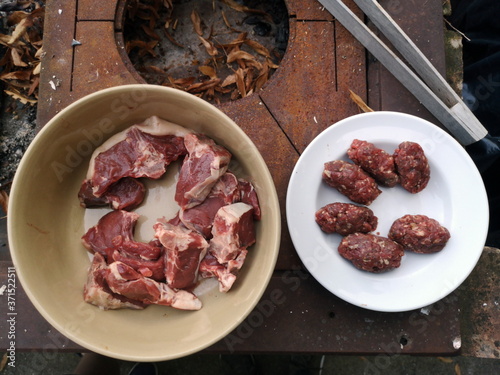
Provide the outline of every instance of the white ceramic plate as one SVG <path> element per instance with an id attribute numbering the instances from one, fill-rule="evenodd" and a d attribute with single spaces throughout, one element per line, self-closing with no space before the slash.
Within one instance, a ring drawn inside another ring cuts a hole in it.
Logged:
<path id="1" fill-rule="evenodd" d="M 307 147 L 296 164 L 289 184 L 286 204 L 288 225 L 294 245 L 302 261 L 311 274 L 329 291 L 346 301 L 358 306 L 372 310 L 388 312 L 408 311 L 429 305 L 448 295 L 465 280 L 476 264 L 483 249 L 487 233 L 489 214 L 486 193 L 482 179 L 473 162 L 461 145 L 445 132 L 433 124 L 414 116 L 392 112 L 375 112 L 353 116 L 341 121 L 326 129 Z M 337 248 L 341 239 L 340 235 L 323 233 L 315 221 L 315 212 L 326 204 L 336 202 L 350 202 L 347 198 L 322 182 L 323 163 L 337 159 L 349 160 L 345 152 L 355 138 L 369 141 L 390 153 L 403 141 L 417 142 L 422 146 L 430 163 L 431 178 L 427 187 L 419 194 L 411 194 L 398 185 L 393 188 L 381 188 L 382 194 L 369 206 L 380 221 L 375 234 L 386 236 L 394 220 L 406 214 L 423 214 L 437 220 L 450 231 L 451 237 L 446 246 L 441 252 L 433 254 L 418 254 L 406 252 L 399 268 L 385 273 L 375 274 L 359 270 L 338 254 Z"/>

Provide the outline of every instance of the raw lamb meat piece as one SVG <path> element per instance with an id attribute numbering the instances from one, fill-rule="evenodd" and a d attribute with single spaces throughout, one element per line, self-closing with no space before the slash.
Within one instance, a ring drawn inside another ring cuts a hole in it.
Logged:
<path id="1" fill-rule="evenodd" d="M 199 265 L 206 253 L 209 245 L 202 235 L 183 226 L 176 226 L 164 221 L 158 221 L 154 226 L 155 234 L 165 249 L 165 273 L 166 283 L 172 288 L 184 288 L 191 287 L 197 281 Z"/>
<path id="2" fill-rule="evenodd" d="M 363 233 L 368 233 L 374 231 L 376 228 L 378 223 L 378 219 L 374 214 L 372 210 L 367 207 L 346 203 L 334 202 L 323 207 L 315 213 L 315 217 L 316 221 L 322 230 L 327 233 L 337 233 L 343 236 L 358 232 Z"/>
<path id="3" fill-rule="evenodd" d="M 107 255 L 105 250 L 108 248 L 114 247 L 128 241 L 133 241 L 133 234 L 136 223 L 140 215 L 136 213 L 122 210 L 116 210 L 104 215 L 95 226 L 91 227 L 82 237 L 82 243 L 90 252 L 97 252 L 105 256 Z"/>
<path id="4" fill-rule="evenodd" d="M 182 209 L 191 208 L 203 202 L 210 192 L 213 186 L 217 181 L 226 171 L 232 155 L 224 148 L 218 145 L 211 139 L 205 136 L 197 134 L 187 134 L 184 138 L 185 146 L 188 152 L 188 156 L 184 160 L 179 173 L 179 177 L 176 188 L 175 199 Z"/>
<path id="5" fill-rule="evenodd" d="M 384 150 L 377 147 L 372 143 L 362 140 L 355 139 L 346 153 L 352 161 L 359 166 L 371 176 L 380 184 L 387 187 L 393 187 L 398 183 L 399 179 L 398 174 L 396 173 L 394 160 L 392 155 L 391 155 Z"/>
<path id="6" fill-rule="evenodd" d="M 388 237 L 402 245 L 406 249 L 410 250 L 417 253 L 434 253 L 442 250 L 450 238 L 450 234 L 447 228 L 443 227 L 437 220 L 428 217 L 424 215 L 406 215 L 394 221 L 390 229 Z"/>
<path id="7" fill-rule="evenodd" d="M 219 263 L 215 257 L 209 253 L 205 257 L 200 264 L 199 271 L 201 277 L 205 278 L 209 278 L 213 277 L 217 278 L 219 285 L 219 291 L 224 293 L 230 290 L 236 280 L 238 272 L 242 267 L 248 252 L 247 250 L 242 250 L 236 258 L 236 259 L 230 261 L 226 264 Z"/>
<path id="8" fill-rule="evenodd" d="M 240 202 L 229 205 L 220 208 L 215 217 L 212 229 L 212 237 L 209 250 L 217 259 L 219 263 L 223 264 L 235 259 L 239 254 L 243 250 L 255 243 L 256 239 L 255 234 L 255 226 L 253 218 L 253 207 L 243 202 Z"/>
<path id="9" fill-rule="evenodd" d="M 244 249 L 239 252 L 239 253 L 236 257 L 236 258 L 229 261 L 228 262 L 226 266 L 228 271 L 234 274 L 237 274 L 240 269 L 241 269 L 246 259 L 247 253 L 248 255 L 248 250 Z"/>
<path id="10" fill-rule="evenodd" d="M 176 226 L 183 225 L 184 225 L 181 220 L 180 217 L 180 211 L 178 211 L 176 215 L 167 221 L 168 223 Z M 159 242 L 157 239 L 156 240 Z"/>
<path id="11" fill-rule="evenodd" d="M 400 266 L 401 259 L 404 255 L 404 250 L 401 245 L 387 238 L 371 234 L 355 233 L 343 238 L 339 245 L 338 250 L 339 254 L 346 259 L 352 262 L 355 267 L 362 270 L 374 273 L 379 273 L 394 269 Z"/>
<path id="12" fill-rule="evenodd" d="M 131 241 L 125 241 L 110 249 L 112 251 L 117 250 L 125 255 L 129 257 L 133 257 L 144 260 L 156 260 L 161 257 L 163 253 L 163 249 L 161 245 L 151 243 L 147 243 Z"/>
<path id="13" fill-rule="evenodd" d="M 107 262 L 111 263 L 114 261 L 120 261 L 130 266 L 143 275 L 157 281 L 165 281 L 164 270 L 164 250 L 161 244 L 147 243 L 128 241 L 120 244 L 114 247 L 108 248 L 105 250 Z"/>
<path id="14" fill-rule="evenodd" d="M 211 232 L 213 221 L 218 210 L 223 206 L 238 202 L 246 203 L 252 206 L 255 220 L 260 220 L 261 216 L 261 212 L 257 195 L 253 185 L 249 182 L 242 179 L 238 179 L 232 172 L 226 172 L 216 183 L 205 200 L 199 204 L 191 208 L 180 210 L 179 215 L 180 219 L 185 226 L 193 230 L 200 232 L 205 238 L 210 239 L 212 236 Z"/>
<path id="15" fill-rule="evenodd" d="M 368 175 L 362 168 L 355 164 L 349 163 L 342 160 L 334 160 L 324 164 L 324 170 L 322 176 L 324 181 L 330 186 L 336 188 L 339 192 L 347 197 L 352 201 L 360 204 L 367 205 L 371 204 L 381 193 L 381 191 L 373 178 Z"/>
<path id="16" fill-rule="evenodd" d="M 111 290 L 128 298 L 139 301 L 145 304 L 156 304 L 170 306 L 178 309 L 187 310 L 199 310 L 202 306 L 201 301 L 193 294 L 184 290 L 177 291 L 170 288 L 164 283 L 160 283 L 143 276 L 131 267 L 121 262 L 114 262 L 108 266 L 109 270 L 106 276 L 106 280 Z"/>
<path id="17" fill-rule="evenodd" d="M 105 279 L 106 274 L 108 271 L 108 267 L 103 256 L 97 253 L 94 256 L 87 278 L 83 293 L 85 302 L 95 305 L 104 310 L 113 309 L 129 308 L 132 309 L 144 309 L 145 305 L 138 301 L 132 300 L 116 293 L 112 292 Z"/>
<path id="18" fill-rule="evenodd" d="M 247 181 L 243 179 L 239 179 L 240 201 L 246 203 L 250 205 L 254 208 L 254 212 L 253 212 L 255 220 L 261 220 L 261 211 L 259 202 L 257 194 L 254 187 L 251 182 Z"/>
<path id="19" fill-rule="evenodd" d="M 228 271 L 226 266 L 219 263 L 215 257 L 209 253 L 208 253 L 202 261 L 199 268 L 199 273 L 202 278 L 210 278 L 214 277 L 217 278 L 219 285 L 219 292 L 225 292 L 229 291 L 236 280 L 237 276 L 234 274 Z"/>
<path id="20" fill-rule="evenodd" d="M 164 269 L 165 267 L 164 257 L 162 256 L 155 260 L 146 260 L 139 258 L 131 256 L 124 252 L 121 252 L 115 248 L 116 249 L 110 249 L 110 254 L 108 255 L 109 263 L 111 263 L 115 261 L 119 261 L 131 267 L 142 275 L 150 278 L 156 281 L 160 281 L 161 282 L 165 281 Z"/>
<path id="21" fill-rule="evenodd" d="M 89 180 L 84 180 L 84 181 L 78 194 L 81 206 L 87 208 L 109 206 L 116 210 L 131 210 L 139 206 L 145 197 L 146 191 L 144 184 L 139 180 L 129 177 L 125 177 L 112 184 L 100 197 L 96 197 L 93 193 L 92 185 Z"/>
<path id="22" fill-rule="evenodd" d="M 167 165 L 176 160 L 181 156 L 186 154 L 186 150 L 183 137 L 190 133 L 190 130 L 163 120 L 153 116 L 141 124 L 134 125 L 110 138 L 93 152 L 86 178 L 91 183 L 94 195 L 98 197 L 102 196 L 112 184 L 124 177 L 147 177 L 156 179 L 162 176 L 165 172 Z"/>
<path id="23" fill-rule="evenodd" d="M 403 188 L 413 194 L 415 194 L 423 190 L 427 185 L 430 179 L 430 167 L 426 156 L 422 148 L 418 143 L 406 141 L 401 143 L 395 151 L 394 154 L 394 159 L 396 166 L 396 170 L 400 177 L 400 183 Z"/>
<path id="24" fill-rule="evenodd" d="M 200 233 L 207 239 L 211 238 L 212 223 L 217 212 L 223 206 L 234 203 L 240 200 L 239 182 L 235 175 L 227 171 L 217 182 L 213 187 L 205 200 L 198 205 L 191 208 L 181 209 L 179 213 L 179 218 L 185 226 Z"/>

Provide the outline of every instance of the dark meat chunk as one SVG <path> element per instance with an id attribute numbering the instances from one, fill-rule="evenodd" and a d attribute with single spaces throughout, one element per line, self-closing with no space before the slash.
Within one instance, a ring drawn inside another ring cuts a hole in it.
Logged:
<path id="1" fill-rule="evenodd" d="M 144 184 L 136 178 L 127 177 L 119 180 L 110 186 L 100 197 L 96 197 L 93 193 L 93 189 L 90 180 L 84 180 L 78 194 L 81 205 L 86 208 L 109 206 L 116 210 L 131 210 L 139 206 L 145 197 L 146 191 Z"/>
<path id="2" fill-rule="evenodd" d="M 237 202 L 240 198 L 239 182 L 235 175 L 227 171 L 217 182 L 213 187 L 205 200 L 201 203 L 191 208 L 181 209 L 179 213 L 179 218 L 185 226 L 202 234 L 205 238 L 210 239 L 212 236 L 211 232 L 213 221 L 218 210 L 223 206 Z"/>
<path id="3" fill-rule="evenodd" d="M 434 253 L 442 250 L 450 238 L 450 232 L 436 220 L 423 215 L 405 215 L 394 222 L 389 231 L 389 238 L 399 243 L 406 249 L 418 253 Z"/>
<path id="4" fill-rule="evenodd" d="M 216 257 L 219 263 L 224 264 L 235 259 L 239 255 L 241 251 L 254 244 L 256 240 L 255 226 L 253 218 L 253 207 L 245 203 L 240 202 L 229 205 L 220 208 L 216 215 L 212 229 L 213 236 L 210 242 L 209 252 Z"/>
<path id="5" fill-rule="evenodd" d="M 208 243 L 202 235 L 183 226 L 176 226 L 164 221 L 158 221 L 154 226 L 155 234 L 165 249 L 165 276 L 167 284 L 172 288 L 185 288 L 193 286 L 197 280 L 199 266 L 207 251 L 208 247 Z"/>
<path id="6" fill-rule="evenodd" d="M 388 153 L 384 150 L 377 147 L 372 143 L 362 140 L 355 139 L 348 150 L 347 154 L 351 160 L 371 176 L 380 184 L 387 187 L 394 187 L 398 182 L 399 178 L 396 172 L 393 156 Z"/>
<path id="7" fill-rule="evenodd" d="M 371 204 L 381 193 L 381 191 L 373 178 L 368 175 L 362 168 L 357 165 L 340 160 L 334 160 L 324 164 L 323 179 L 328 185 L 335 188 L 344 195 L 354 202 L 365 205 Z"/>
<path id="8" fill-rule="evenodd" d="M 384 272 L 399 267 L 401 262 L 401 259 L 404 254 L 404 250 L 401 245 L 387 238 L 371 234 L 355 233 L 343 238 L 338 248 L 339 255 L 352 262 L 355 267 L 359 269 L 374 273 Z"/>
<path id="9" fill-rule="evenodd" d="M 109 200 L 104 193 L 101 197 L 96 197 L 93 193 L 92 185 L 90 180 L 85 179 L 82 184 L 78 193 L 78 197 L 80 202 L 80 205 L 85 208 L 101 207 L 106 206 L 110 204 Z M 116 184 L 119 182 L 115 183 Z"/>
<path id="10" fill-rule="evenodd" d="M 189 134 L 184 137 L 185 146 L 188 152 L 188 156 L 184 160 L 179 173 L 179 177 L 176 188 L 175 199 L 179 206 L 183 209 L 194 207 L 204 201 L 217 181 L 226 171 L 232 155 L 224 148 L 218 145 L 211 139 L 203 135 Z"/>
<path id="11" fill-rule="evenodd" d="M 372 210 L 366 207 L 345 203 L 336 202 L 325 206 L 318 210 L 315 214 L 316 221 L 323 231 L 327 233 L 337 233 L 344 236 L 357 232 L 364 233 L 368 233 L 374 231 L 376 228 L 378 223 L 378 219 L 374 214 Z"/>
<path id="12" fill-rule="evenodd" d="M 422 148 L 418 143 L 406 141 L 401 143 L 395 151 L 393 156 L 396 166 L 396 170 L 400 178 L 400 183 L 403 188 L 413 194 L 420 192 L 426 187 L 430 179 L 430 166 Z"/>
<path id="13" fill-rule="evenodd" d="M 84 294 L 84 301 L 105 310 L 126 308 L 135 309 L 144 309 L 145 305 L 141 302 L 132 300 L 114 292 L 110 289 L 105 279 L 108 269 L 106 262 L 103 256 L 98 253 L 95 253 L 94 257 L 87 276 L 87 281 L 84 287 L 83 296 Z"/>
<path id="14" fill-rule="evenodd" d="M 183 137 L 190 132 L 181 126 L 169 123 L 156 117 L 151 117 L 142 124 L 132 126 L 124 131 L 113 136 L 94 151 L 90 163 L 87 178 L 91 183 L 94 195 L 98 197 L 102 196 L 112 184 L 124 177 L 131 177 L 135 178 L 146 177 L 154 179 L 160 178 L 165 172 L 167 166 L 181 156 L 186 154 L 186 150 Z"/>
<path id="15" fill-rule="evenodd" d="M 97 252 L 106 257 L 107 256 L 106 249 L 114 247 L 128 241 L 133 241 L 133 234 L 136 223 L 139 217 L 137 213 L 120 210 L 116 210 L 104 215 L 95 226 L 91 227 L 82 237 L 82 243 L 90 252 Z"/>
<path id="16" fill-rule="evenodd" d="M 121 262 L 114 262 L 108 266 L 109 269 L 106 275 L 106 280 L 110 288 L 113 292 L 134 300 L 147 304 L 156 304 L 170 306 L 178 309 L 187 310 L 199 310 L 202 306 L 201 301 L 193 294 L 184 290 L 177 291 L 170 288 L 165 283 L 161 283 L 145 277 L 136 271 L 131 267 Z"/>

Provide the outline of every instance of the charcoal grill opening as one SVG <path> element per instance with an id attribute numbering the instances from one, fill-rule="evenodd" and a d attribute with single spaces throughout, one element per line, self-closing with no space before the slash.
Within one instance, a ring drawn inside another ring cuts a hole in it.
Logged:
<path id="1" fill-rule="evenodd" d="M 129 0 L 125 4 L 122 16 L 123 41 L 126 55 L 134 69 L 146 83 L 167 86 L 184 90 L 216 104 L 238 99 L 259 91 L 268 81 L 280 63 L 287 47 L 289 31 L 287 6 L 283 0 Z"/>

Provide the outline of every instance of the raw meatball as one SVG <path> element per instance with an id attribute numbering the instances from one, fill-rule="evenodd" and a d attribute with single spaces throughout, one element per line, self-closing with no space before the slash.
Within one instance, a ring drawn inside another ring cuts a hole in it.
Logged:
<path id="1" fill-rule="evenodd" d="M 410 250 L 417 253 L 434 253 L 442 250 L 445 246 L 450 237 L 450 232 L 437 221 L 424 215 L 405 215 L 394 222 L 390 228 L 388 237 L 402 245 L 406 249 Z"/>
<path id="2" fill-rule="evenodd" d="M 402 187 L 411 193 L 415 194 L 423 190 L 428 184 L 430 177 L 430 169 L 428 161 L 421 146 L 417 143 L 407 141 L 401 143 L 395 151 L 393 156 L 396 166 L 396 170 L 400 178 L 400 183 Z"/>
<path id="3" fill-rule="evenodd" d="M 334 160 L 324 164 L 323 179 L 328 185 L 333 187 L 354 202 L 365 205 L 369 205 L 380 195 L 381 191 L 373 178 L 371 177 L 357 165 L 340 160 Z"/>
<path id="4" fill-rule="evenodd" d="M 355 233 L 343 238 L 338 248 L 339 255 L 352 262 L 356 268 L 370 272 L 379 273 L 394 269 L 400 266 L 402 256 L 404 255 L 404 250 L 401 245 L 387 238 L 371 234 Z"/>
<path id="5" fill-rule="evenodd" d="M 387 187 L 393 187 L 398 183 L 399 178 L 396 172 L 393 156 L 388 153 L 384 150 L 377 147 L 372 143 L 366 141 L 355 139 L 346 153 L 352 161 L 359 166 L 371 176 L 380 184 Z"/>
<path id="6" fill-rule="evenodd" d="M 315 215 L 316 221 L 323 231 L 327 233 L 337 233 L 344 236 L 357 232 L 368 233 L 375 230 L 378 223 L 378 219 L 369 208 L 352 204 L 336 202 L 327 205 L 318 210 Z"/>

